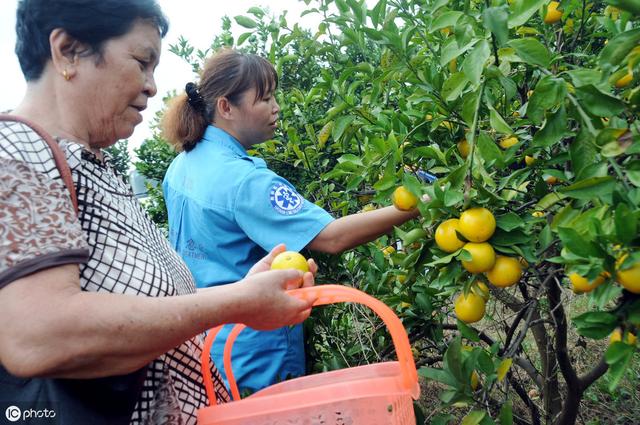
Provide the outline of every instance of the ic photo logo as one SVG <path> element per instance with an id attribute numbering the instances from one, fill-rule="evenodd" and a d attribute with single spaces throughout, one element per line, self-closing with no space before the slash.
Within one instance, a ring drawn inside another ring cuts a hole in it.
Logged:
<path id="1" fill-rule="evenodd" d="M 51 409 L 20 409 L 18 406 L 12 405 L 7 407 L 5 411 L 5 415 L 6 419 L 10 422 L 26 421 L 28 420 L 32 421 L 35 419 L 44 419 L 44 420 L 56 418 L 56 414 L 55 410 Z"/>
<path id="2" fill-rule="evenodd" d="M 16 406 L 12 406 L 14 405 L 8 407 L 5 411 L 5 415 L 7 420 L 11 422 L 16 422 L 21 419 L 22 414 L 21 409 Z"/>

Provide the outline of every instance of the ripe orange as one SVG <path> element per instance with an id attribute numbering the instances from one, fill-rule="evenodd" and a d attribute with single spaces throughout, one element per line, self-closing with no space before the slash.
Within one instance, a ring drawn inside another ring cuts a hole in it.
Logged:
<path id="1" fill-rule="evenodd" d="M 454 308 L 456 316 L 458 319 L 466 323 L 473 323 L 481 320 L 485 312 L 485 300 L 481 297 L 471 292 L 465 296 L 464 294 L 460 294 L 456 299 L 454 303 Z"/>
<path id="2" fill-rule="evenodd" d="M 562 11 L 558 11 L 559 2 L 555 1 L 551 1 L 547 8 L 547 12 L 544 18 L 544 23 L 549 24 L 554 24 L 560 21 L 562 16 Z"/>
<path id="3" fill-rule="evenodd" d="M 464 245 L 463 249 L 469 252 L 472 257 L 471 261 L 462 260 L 462 264 L 465 269 L 471 273 L 482 273 L 492 269 L 495 263 L 495 253 L 493 248 L 488 242 L 477 243 L 469 242 Z"/>
<path id="4" fill-rule="evenodd" d="M 457 72 L 457 58 L 454 58 L 449 62 L 448 67 L 450 72 L 453 73 Z"/>
<path id="5" fill-rule="evenodd" d="M 487 272 L 487 278 L 494 286 L 501 287 L 508 287 L 517 283 L 520 279 L 522 275 L 522 268 L 520 263 L 517 258 L 502 256 L 497 256 L 493 268 Z"/>
<path id="6" fill-rule="evenodd" d="M 627 86 L 631 83 L 633 79 L 633 75 L 632 72 L 629 72 L 623 76 L 616 81 L 615 83 L 615 87 L 618 88 L 623 88 Z"/>
<path id="7" fill-rule="evenodd" d="M 628 331 L 625 335 L 624 341 L 623 341 L 621 329 L 617 328 L 612 333 L 609 338 L 609 345 L 613 344 L 615 342 L 622 342 L 622 341 L 627 344 L 631 345 L 635 345 L 637 338 L 633 333 L 629 332 Z"/>
<path id="8" fill-rule="evenodd" d="M 392 195 L 392 202 L 396 209 L 403 211 L 409 211 L 414 209 L 417 205 L 418 201 L 417 197 L 410 192 L 405 186 L 400 186 L 396 188 Z"/>
<path id="9" fill-rule="evenodd" d="M 459 222 L 460 233 L 469 241 L 474 242 L 483 242 L 489 239 L 494 233 L 496 226 L 496 222 L 492 213 L 485 208 L 472 208 L 463 212 L 460 217 Z"/>
<path id="10" fill-rule="evenodd" d="M 435 240 L 438 247 L 444 251 L 450 253 L 458 250 L 464 245 L 463 241 L 459 240 L 456 234 L 456 230 L 459 230 L 459 219 L 448 219 L 440 224 L 437 228 L 435 234 Z"/>
<path id="11" fill-rule="evenodd" d="M 461 140 L 457 143 L 457 147 L 461 157 L 465 159 L 467 158 L 470 152 L 470 146 L 466 138 Z"/>
<path id="12" fill-rule="evenodd" d="M 526 155 L 525 158 L 525 164 L 530 167 L 531 166 L 536 162 L 536 158 L 532 157 L 533 156 Z"/>
<path id="13" fill-rule="evenodd" d="M 597 277 L 590 283 L 585 277 L 581 276 L 576 273 L 572 273 L 568 276 L 571 283 L 573 292 L 577 294 L 587 293 L 593 290 L 600 285 L 605 281 L 605 276 L 601 275 Z"/>
<path id="14" fill-rule="evenodd" d="M 640 262 L 637 262 L 629 268 L 625 270 L 619 270 L 619 268 L 625 260 L 628 254 L 624 254 L 616 263 L 616 281 L 622 285 L 626 289 L 631 292 L 636 294 L 640 294 Z"/>
<path id="15" fill-rule="evenodd" d="M 274 259 L 271 265 L 271 270 L 288 269 L 295 269 L 299 270 L 303 272 L 309 272 L 309 267 L 307 261 L 304 256 L 294 251 L 285 251 L 285 252 L 278 254 Z"/>
<path id="16" fill-rule="evenodd" d="M 517 144 L 518 142 L 518 138 L 514 136 L 510 136 L 512 137 L 507 137 L 500 140 L 499 144 L 503 149 L 507 149 Z"/>
<path id="17" fill-rule="evenodd" d="M 547 175 L 544 179 L 546 183 L 550 184 L 548 185 L 553 185 L 558 183 L 559 181 L 560 180 L 556 177 L 551 175 Z"/>

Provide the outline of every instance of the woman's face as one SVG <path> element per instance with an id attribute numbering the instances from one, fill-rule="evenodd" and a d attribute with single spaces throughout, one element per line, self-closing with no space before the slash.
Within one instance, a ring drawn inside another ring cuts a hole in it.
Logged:
<path id="1" fill-rule="evenodd" d="M 236 107 L 241 118 L 237 121 L 239 128 L 236 128 L 236 133 L 241 143 L 246 147 L 263 142 L 272 138 L 277 127 L 277 123 L 280 109 L 273 92 L 266 93 L 264 97 L 256 100 L 256 89 L 252 88 L 244 92 L 241 97 L 240 103 Z"/>
<path id="2" fill-rule="evenodd" d="M 130 137 L 136 127 L 142 120 L 141 111 L 146 108 L 148 99 L 156 94 L 157 90 L 153 74 L 159 60 L 161 40 L 157 26 L 147 21 L 140 20 L 135 23 L 129 32 L 119 37 L 108 40 L 104 44 L 102 60 L 96 61 L 95 55 L 80 58 L 77 73 L 74 77 L 76 100 L 73 104 L 78 116 L 84 117 L 82 125 L 86 125 L 87 141 L 92 148 L 102 148 L 110 146 L 118 140 Z"/>

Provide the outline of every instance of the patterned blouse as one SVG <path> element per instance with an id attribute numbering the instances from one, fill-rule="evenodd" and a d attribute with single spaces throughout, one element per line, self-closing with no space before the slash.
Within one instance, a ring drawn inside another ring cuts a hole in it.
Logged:
<path id="1" fill-rule="evenodd" d="M 0 289 L 15 280 L 48 267 L 80 262 L 80 283 L 83 290 L 156 297 L 184 295 L 195 292 L 195 285 L 189 270 L 148 217 L 134 197 L 130 187 L 116 173 L 107 154 L 102 161 L 81 145 L 65 140 L 58 140 L 71 169 L 79 203 L 79 220 L 75 217 L 67 190 L 63 183 L 48 146 L 30 127 L 18 122 L 0 122 Z M 195 424 L 197 410 L 207 404 L 200 368 L 200 357 L 203 339 L 201 335 L 188 340 L 155 360 L 148 366 L 143 386 L 131 419 L 131 424 Z M 214 371 L 215 386 L 219 400 L 227 401 L 229 397 L 218 373 Z"/>

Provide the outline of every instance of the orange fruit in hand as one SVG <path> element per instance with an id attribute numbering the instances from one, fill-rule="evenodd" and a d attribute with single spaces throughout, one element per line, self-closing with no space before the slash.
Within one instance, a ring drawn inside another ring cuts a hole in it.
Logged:
<path id="1" fill-rule="evenodd" d="M 271 270 L 291 269 L 295 269 L 299 270 L 303 272 L 309 272 L 309 267 L 307 261 L 304 256 L 294 251 L 286 251 L 277 255 L 274 259 L 271 265 Z"/>
<path id="2" fill-rule="evenodd" d="M 462 260 L 462 264 L 465 269 L 471 273 L 482 273 L 488 271 L 493 268 L 496 259 L 495 256 L 495 252 L 492 246 L 487 242 L 478 243 L 468 242 L 462 248 L 471 254 L 472 259 L 469 261 Z"/>
<path id="3" fill-rule="evenodd" d="M 448 219 L 440 224 L 437 228 L 435 234 L 435 240 L 438 247 L 442 250 L 451 253 L 461 248 L 466 243 L 457 238 L 456 230 L 459 230 L 459 219 Z"/>
<path id="4" fill-rule="evenodd" d="M 417 197 L 410 192 L 405 186 L 400 186 L 396 188 L 392 195 L 392 202 L 396 209 L 403 211 L 409 211 L 414 209 L 417 205 L 418 201 Z"/>
<path id="5" fill-rule="evenodd" d="M 462 213 L 459 219 L 459 226 L 460 232 L 469 242 L 483 242 L 489 239 L 494 233 L 496 226 L 496 222 L 492 213 L 485 208 L 472 208 L 467 210 Z"/>
<path id="6" fill-rule="evenodd" d="M 484 315 L 486 302 L 482 297 L 471 292 L 465 296 L 464 294 L 460 294 L 455 300 L 454 305 L 455 314 L 458 319 L 466 323 L 473 323 L 481 320 Z"/>
<path id="7" fill-rule="evenodd" d="M 494 286 L 501 287 L 508 287 L 517 283 L 520 279 L 522 275 L 522 267 L 518 259 L 512 257 L 502 256 L 498 256 L 492 269 L 487 272 L 487 278 Z"/>

